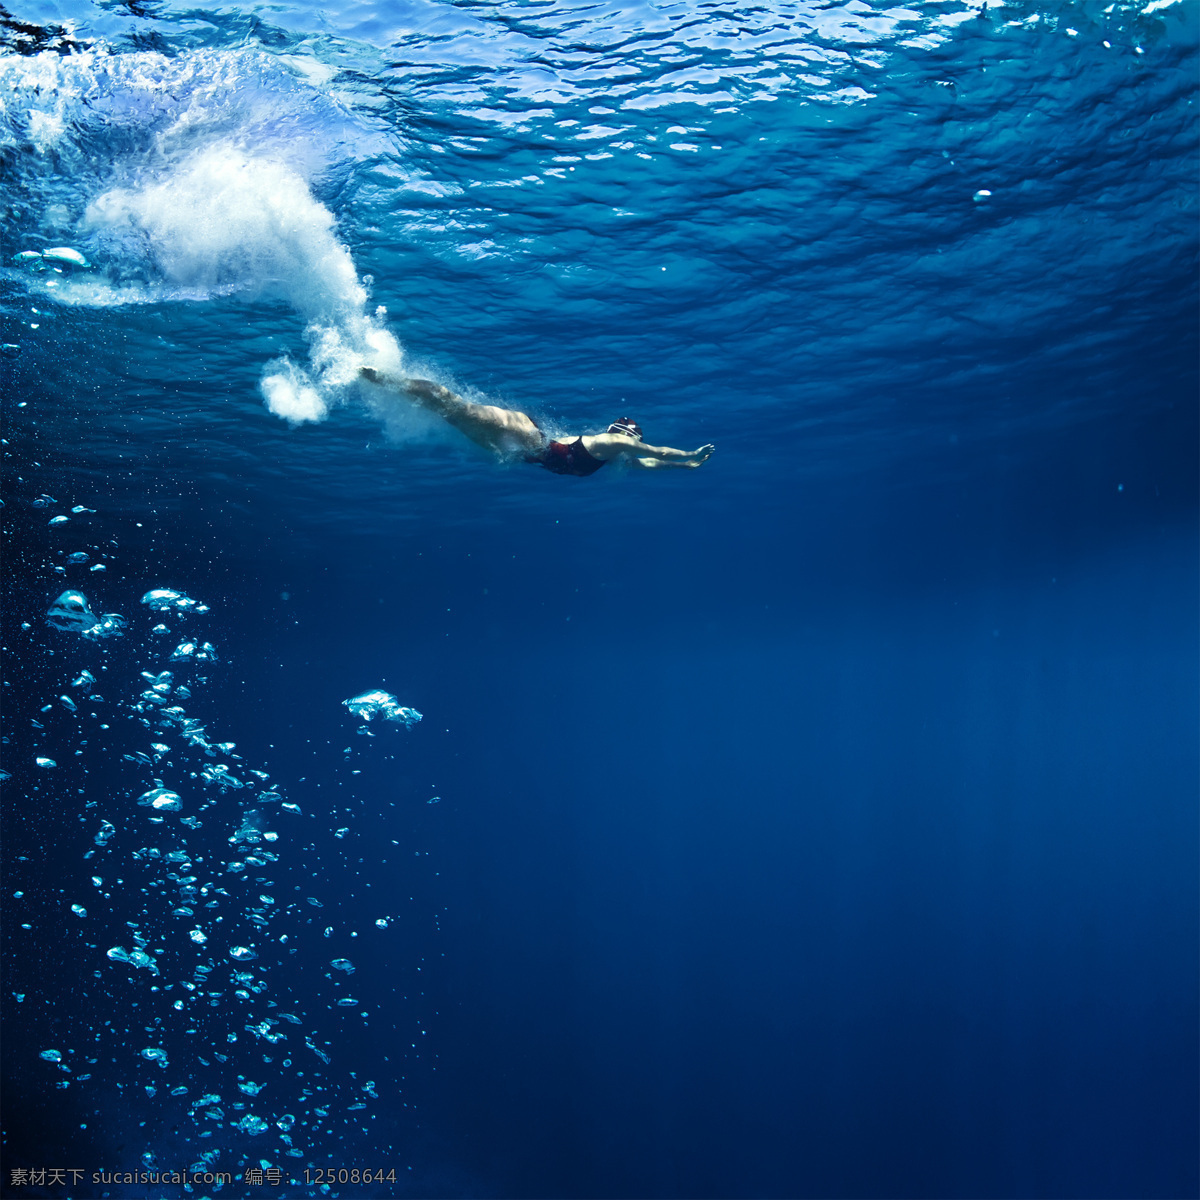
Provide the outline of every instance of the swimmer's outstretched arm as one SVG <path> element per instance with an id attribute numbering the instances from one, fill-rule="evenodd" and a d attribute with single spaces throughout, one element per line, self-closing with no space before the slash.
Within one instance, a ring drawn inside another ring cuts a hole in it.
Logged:
<path id="1" fill-rule="evenodd" d="M 583 442 L 589 453 L 604 461 L 620 460 L 631 466 L 644 469 L 671 468 L 697 468 L 709 459 L 716 446 L 707 444 L 693 451 L 686 451 L 668 447 L 653 446 L 622 434 L 606 434 L 587 436 Z"/>

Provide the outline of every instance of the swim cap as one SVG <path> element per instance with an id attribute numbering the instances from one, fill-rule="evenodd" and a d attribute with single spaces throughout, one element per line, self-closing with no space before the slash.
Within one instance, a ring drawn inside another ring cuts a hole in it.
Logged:
<path id="1" fill-rule="evenodd" d="M 620 418 L 611 424 L 606 432 L 633 436 L 642 441 L 642 430 L 640 426 L 630 418 Z"/>

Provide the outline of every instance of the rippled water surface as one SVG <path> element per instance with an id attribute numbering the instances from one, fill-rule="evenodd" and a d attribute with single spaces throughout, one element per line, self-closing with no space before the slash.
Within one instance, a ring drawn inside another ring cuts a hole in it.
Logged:
<path id="1" fill-rule="evenodd" d="M 27 1195 L 1150 1196 L 1196 1194 L 1196 772 L 1197 12 L 1190 0 L 1053 3 L 410 3 L 189 8 L 168 3 L 17 0 L 0 11 L 0 398 L 4 444 L 4 1184 Z M 491 457 L 397 392 L 361 380 L 363 365 L 522 411 L 563 438 L 633 417 L 653 445 L 718 447 L 703 469 L 563 476 Z"/>

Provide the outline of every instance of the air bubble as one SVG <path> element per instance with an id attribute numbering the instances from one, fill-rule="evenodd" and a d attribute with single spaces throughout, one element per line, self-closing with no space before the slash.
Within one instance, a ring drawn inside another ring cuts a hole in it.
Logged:
<path id="1" fill-rule="evenodd" d="M 131 951 L 126 951 L 122 946 L 114 946 L 107 951 L 107 956 L 110 960 L 129 964 L 139 968 L 145 968 L 155 975 L 159 973 L 155 962 L 145 951 L 136 948 Z"/>
<path id="2" fill-rule="evenodd" d="M 223 789 L 239 789 L 245 786 L 242 781 L 229 773 L 229 767 L 225 764 L 213 764 L 203 768 L 201 776 L 205 783 L 215 783 Z"/>
<path id="3" fill-rule="evenodd" d="M 186 613 L 206 613 L 210 611 L 208 606 L 197 601 L 183 593 L 168 589 L 161 588 L 148 591 L 141 599 L 141 603 L 147 605 L 155 612 L 176 611 Z"/>
<path id="4" fill-rule="evenodd" d="M 351 712 L 368 723 L 379 715 L 388 721 L 399 722 L 410 728 L 422 719 L 422 714 L 413 708 L 402 706 L 392 694 L 375 689 L 342 702 Z"/>
<path id="5" fill-rule="evenodd" d="M 182 809 L 181 799 L 178 794 L 162 786 L 158 786 L 143 794 L 137 801 L 138 806 L 150 807 L 159 812 L 176 812 Z"/>
<path id="6" fill-rule="evenodd" d="M 215 647 L 208 642 L 198 644 L 190 641 L 180 642 L 171 655 L 171 661 L 212 662 L 220 661 Z"/>

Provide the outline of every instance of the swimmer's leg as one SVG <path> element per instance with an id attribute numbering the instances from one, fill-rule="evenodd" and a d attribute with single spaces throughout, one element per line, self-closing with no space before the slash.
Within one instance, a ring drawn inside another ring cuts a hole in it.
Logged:
<path id="1" fill-rule="evenodd" d="M 417 403 L 440 416 L 474 442 L 498 454 L 505 455 L 516 453 L 531 455 L 541 454 L 546 438 L 535 422 L 524 413 L 495 406 L 478 404 L 468 401 L 441 385 L 422 379 L 400 379 L 381 375 L 372 368 L 364 367 L 362 373 L 364 377 L 378 384 L 406 393 Z"/>

